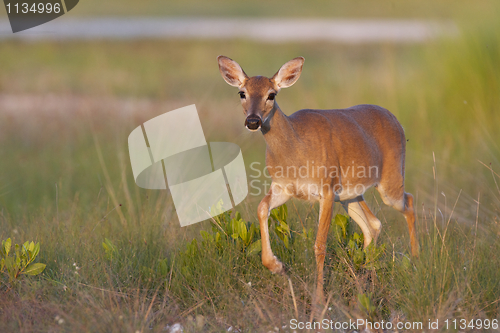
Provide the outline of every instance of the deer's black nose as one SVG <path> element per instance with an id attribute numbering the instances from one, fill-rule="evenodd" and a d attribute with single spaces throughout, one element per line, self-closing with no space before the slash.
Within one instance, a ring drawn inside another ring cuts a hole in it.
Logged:
<path id="1" fill-rule="evenodd" d="M 258 130 L 261 126 L 262 125 L 262 121 L 260 117 L 252 115 L 251 115 L 246 118 L 245 125 L 247 128 L 248 129 L 252 131 Z"/>

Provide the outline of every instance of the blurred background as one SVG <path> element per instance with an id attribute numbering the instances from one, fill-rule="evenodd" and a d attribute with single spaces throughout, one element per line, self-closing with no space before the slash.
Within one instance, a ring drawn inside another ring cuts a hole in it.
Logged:
<path id="1" fill-rule="evenodd" d="M 162 113 L 189 104 L 197 104 L 207 141 L 228 140 L 241 145 L 247 163 L 264 161 L 265 144 L 261 134 L 251 134 L 242 127 L 244 120 L 235 90 L 225 84 L 218 72 L 216 57 L 222 54 L 237 60 L 249 75 L 273 75 L 282 64 L 295 56 L 305 56 L 306 62 L 301 78 L 294 87 L 283 91 L 278 101 L 285 113 L 290 114 L 301 108 L 343 108 L 358 104 L 376 104 L 387 108 L 397 116 L 405 129 L 408 141 L 406 184 L 409 191 L 416 194 L 420 205 L 435 197 L 435 177 L 448 197 L 464 190 L 459 213 L 467 218 L 472 198 L 493 184 L 491 172 L 480 163 L 498 165 L 500 153 L 498 143 L 499 65 L 499 5 L 494 0 L 475 3 L 464 1 L 376 1 L 319 1 L 312 3 L 297 1 L 256 1 L 249 3 L 226 1 L 145 1 L 87 1 L 82 2 L 64 17 L 33 29 L 13 35 L 4 24 L 0 42 L 0 141 L 0 204 L 4 212 L 18 216 L 41 209 L 51 213 L 55 208 L 55 184 L 58 184 L 59 205 L 71 205 L 77 194 L 81 203 L 91 202 L 103 186 L 120 187 L 123 180 L 135 191 L 128 158 L 126 140 L 129 132 L 144 121 Z M 260 32 L 264 42 L 245 34 L 217 38 L 217 21 L 229 20 L 251 23 L 248 29 L 258 29 L 260 20 L 267 18 L 271 21 L 289 20 L 286 33 L 292 36 L 290 41 L 272 40 L 272 35 L 282 36 L 283 30 Z M 193 23 L 211 19 L 206 25 L 215 27 L 214 36 L 158 36 L 143 22 L 171 22 L 176 19 Z M 114 39 L 106 35 L 118 18 L 131 31 L 149 30 L 152 35 Z M 333 31 L 317 30 L 324 38 L 313 35 L 294 42 L 292 37 L 316 22 L 324 23 Z M 81 23 L 72 37 L 62 38 L 58 31 L 76 21 Z M 103 159 L 101 165 L 96 152 L 96 141 L 101 147 Z M 334 31 L 339 22 L 348 23 L 343 32 Z M 103 164 L 108 168 L 109 180 L 103 176 Z M 85 37 L 85 32 L 97 31 L 93 37 Z M 403 34 L 393 38 L 395 30 Z M 368 22 L 373 25 L 358 29 Z M 352 36 L 354 26 L 359 30 Z"/>
<path id="2" fill-rule="evenodd" d="M 418 218 L 422 221 L 436 211 L 443 226 L 450 216 L 465 226 L 482 225 L 482 221 L 498 221 L 499 193 L 496 173 L 500 173 L 500 2 L 495 0 L 475 1 L 370 1 L 263 1 L 196 0 L 178 1 L 84 0 L 62 18 L 15 36 L 9 31 L 6 13 L 0 8 L 0 19 L 4 19 L 0 39 L 0 238 L 37 239 L 42 242 L 42 258 L 51 260 L 47 270 L 58 282 L 66 273 L 55 261 L 87 260 L 93 256 L 92 247 L 111 235 L 146 242 L 148 235 L 158 233 L 163 252 L 199 236 L 199 229 L 210 228 L 209 221 L 180 229 L 168 192 L 142 190 L 135 185 L 129 161 L 127 139 L 130 132 L 146 120 L 183 106 L 196 104 L 207 141 L 228 141 L 240 145 L 247 166 L 256 161 L 264 165 L 265 143 L 261 133 L 251 133 L 244 128 L 244 119 L 236 89 L 227 85 L 219 74 L 216 57 L 222 54 L 236 60 L 249 75 L 271 76 L 287 61 L 300 55 L 306 59 L 301 78 L 294 86 L 281 92 L 276 101 L 287 115 L 304 108 L 344 108 L 359 104 L 378 104 L 393 112 L 404 127 L 407 139 L 406 188 L 415 195 Z M 135 38 L 100 36 L 85 36 L 85 25 L 100 20 L 100 29 L 112 29 L 104 24 L 118 19 L 134 32 L 145 28 L 147 20 L 187 22 L 229 20 L 253 23 L 255 28 L 261 20 L 297 22 L 297 31 L 287 28 L 291 36 L 303 32 L 304 22 L 329 24 L 354 21 L 357 27 L 369 22 L 381 27 L 389 21 L 389 36 L 399 29 L 403 37 L 377 37 L 376 28 L 360 29 L 372 36 L 355 40 L 330 37 L 280 40 L 271 38 L 273 26 L 264 32 L 268 38 L 250 37 L 246 34 L 225 37 L 193 35 L 144 34 Z M 384 224 L 382 240 L 401 234 L 396 244 L 407 248 L 407 232 L 401 216 L 382 205 L 378 193 L 370 192 L 365 197 Z M 263 194 L 249 197 L 237 208 L 248 221 L 256 221 L 256 204 L 263 198 Z M 314 226 L 318 207 L 296 201 L 298 214 Z M 62 38 L 58 32 L 65 23 L 80 22 L 73 35 Z M 417 25 L 404 36 L 408 25 Z"/>

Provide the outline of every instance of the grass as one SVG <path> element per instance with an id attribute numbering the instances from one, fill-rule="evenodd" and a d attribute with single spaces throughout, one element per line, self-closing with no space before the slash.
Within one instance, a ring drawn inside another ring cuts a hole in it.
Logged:
<path id="1" fill-rule="evenodd" d="M 383 205 L 374 191 L 365 196 L 384 226 L 379 242 L 387 247 L 376 268 L 357 267 L 347 249 L 337 243 L 333 228 L 329 240 L 325 288 L 330 297 L 323 317 L 341 322 L 351 318 L 428 323 L 428 319 L 498 319 L 500 294 L 500 228 L 499 224 L 500 192 L 497 187 L 500 159 L 498 126 L 500 98 L 500 38 L 497 22 L 485 20 L 480 26 L 465 25 L 461 38 L 422 45 L 377 44 L 361 46 L 318 44 L 284 44 L 277 46 L 241 41 L 231 43 L 168 41 L 43 43 L 4 42 L 0 54 L 0 105 L 0 239 L 11 237 L 17 243 L 32 240 L 41 242 L 39 261 L 48 264 L 42 275 L 22 282 L 9 291 L 3 279 L 0 288 L 0 331 L 107 332 L 159 331 L 180 321 L 187 332 L 220 332 L 232 327 L 247 332 L 279 330 L 290 331 L 289 319 L 309 320 L 315 268 L 311 238 L 302 236 L 302 224 L 314 234 L 319 208 L 296 200 L 287 203 L 293 243 L 289 250 L 273 235 L 273 249 L 289 268 L 292 288 L 286 278 L 272 275 L 261 265 L 259 256 L 247 256 L 236 242 L 225 241 L 223 249 L 204 243 L 199 231 L 213 232 L 210 221 L 180 229 L 168 192 L 138 189 L 133 182 L 126 144 L 129 132 L 144 121 L 169 110 L 196 103 L 208 141 L 233 141 L 242 147 L 246 163 L 263 162 L 265 145 L 261 136 L 245 132 L 236 91 L 225 84 L 217 71 L 216 56 L 223 53 L 237 60 L 250 75 L 272 75 L 282 63 L 300 54 L 307 58 L 303 74 L 295 86 L 281 92 L 278 101 L 287 114 L 301 108 L 345 107 L 361 103 L 380 104 L 395 113 L 406 131 L 408 141 L 406 188 L 416 196 L 421 258 L 408 260 L 409 238 L 402 216 Z M 256 205 L 262 196 L 250 196 L 238 209 L 249 223 L 256 223 Z M 114 245 L 113 259 L 102 245 L 106 238 Z M 197 238 L 197 248 L 190 245 Z"/>

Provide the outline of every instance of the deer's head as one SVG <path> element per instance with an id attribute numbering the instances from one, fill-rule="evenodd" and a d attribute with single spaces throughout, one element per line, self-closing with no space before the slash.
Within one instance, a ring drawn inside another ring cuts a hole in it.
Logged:
<path id="1" fill-rule="evenodd" d="M 261 128 L 262 125 L 274 111 L 276 107 L 275 97 L 279 93 L 280 89 L 289 87 L 297 81 L 300 75 L 304 61 L 304 57 L 297 57 L 284 64 L 274 76 L 270 78 L 260 76 L 248 77 L 239 64 L 227 57 L 221 55 L 218 58 L 219 69 L 224 80 L 230 85 L 239 88 L 239 94 L 246 118 L 245 125 L 250 131 L 255 131 Z"/>

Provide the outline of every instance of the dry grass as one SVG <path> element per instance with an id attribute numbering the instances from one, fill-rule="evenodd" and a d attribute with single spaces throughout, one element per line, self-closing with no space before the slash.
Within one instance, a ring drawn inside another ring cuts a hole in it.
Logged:
<path id="1" fill-rule="evenodd" d="M 184 105 L 196 103 L 208 141 L 233 141 L 242 147 L 246 163 L 263 160 L 265 146 L 261 136 L 243 132 L 243 120 L 235 92 L 222 81 L 216 68 L 216 55 L 225 54 L 239 61 L 250 75 L 259 74 L 272 75 L 283 62 L 300 54 L 307 58 L 303 75 L 297 85 L 280 93 L 279 104 L 288 113 L 300 108 L 346 107 L 360 102 L 384 105 L 398 116 L 408 136 L 407 187 L 416 197 L 422 258 L 408 261 L 408 237 L 402 216 L 383 206 L 378 196 L 370 191 L 367 198 L 384 225 L 380 241 L 388 247 L 377 270 L 355 269 L 347 254 L 333 251 L 337 246 L 330 236 L 326 289 L 330 297 L 323 317 L 334 320 L 370 317 L 379 320 L 423 321 L 450 318 L 481 319 L 499 317 L 500 213 L 499 171 L 500 155 L 498 130 L 500 97 L 500 54 L 497 22 L 485 20 L 483 29 L 466 30 L 462 39 L 417 46 L 377 45 L 362 46 L 285 44 L 276 49 L 261 44 L 239 41 L 230 44 L 174 41 L 110 42 L 24 44 L 11 42 L 2 44 L 0 87 L 0 239 L 12 237 L 15 242 L 34 240 L 41 242 L 40 261 L 48 264 L 44 273 L 7 292 L 4 284 L 0 285 L 0 331 L 98 331 L 113 332 L 158 331 L 180 321 L 188 332 L 217 332 L 233 327 L 245 332 L 284 330 L 290 319 L 310 320 L 314 269 L 311 243 L 297 241 L 289 252 L 274 241 L 273 247 L 290 269 L 290 279 L 271 275 L 260 263 L 260 257 L 247 257 L 231 244 L 221 256 L 209 247 L 192 256 L 186 255 L 186 245 L 203 230 L 210 230 L 210 221 L 180 229 L 168 192 L 141 190 L 134 185 L 129 165 L 126 139 L 131 130 L 149 118 Z M 289 205 L 291 227 L 297 240 L 303 225 L 315 229 L 318 208 L 293 200 Z M 261 197 L 250 197 L 238 208 L 249 222 L 256 219 L 255 205 Z M 109 261 L 101 244 L 106 237 L 118 247 L 117 259 Z M 375 309 L 370 315 L 359 305 L 358 294 L 368 294 Z M 160 259 L 168 263 L 167 275 L 162 275 L 158 267 Z M 74 263 L 81 267 L 75 275 Z"/>

